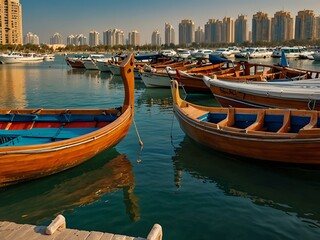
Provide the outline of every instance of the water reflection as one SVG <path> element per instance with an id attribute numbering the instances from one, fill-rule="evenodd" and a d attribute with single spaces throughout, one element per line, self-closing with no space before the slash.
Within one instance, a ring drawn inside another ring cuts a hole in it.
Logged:
<path id="1" fill-rule="evenodd" d="M 318 228 L 320 227 L 320 193 L 320 168 L 315 168 L 297 166 L 250 162 L 220 153 L 210 149 L 203 147 L 196 143 L 187 136 L 175 151 L 176 155 L 172 158 L 174 166 L 175 178 L 175 183 L 178 189 L 183 185 L 183 172 L 187 172 L 195 178 L 200 179 L 204 181 L 213 183 L 228 195 L 250 199 L 253 203 L 274 208 L 288 213 L 292 213 L 312 225 Z"/>
<path id="2" fill-rule="evenodd" d="M 140 217 L 140 211 L 138 203 L 139 198 L 134 195 L 133 191 L 135 186 L 133 173 L 131 164 L 124 154 L 120 154 L 114 149 L 109 149 L 87 162 L 73 169 L 45 178 L 1 189 L 0 192 L 0 220 L 11 221 L 22 223 L 39 223 L 53 219 L 56 215 L 71 211 L 78 207 L 87 205 L 97 201 L 105 194 L 114 191 L 123 190 L 123 200 L 125 204 L 127 213 L 132 221 L 137 221 Z"/>
<path id="3" fill-rule="evenodd" d="M 17 68 L 13 71 L 11 67 L 6 65 L 0 65 L 0 86 L 1 92 L 0 96 L 1 108 L 23 108 L 27 106 L 26 99 L 26 95 L 25 72 L 25 68 Z"/>
<path id="4" fill-rule="evenodd" d="M 165 108 L 173 106 L 172 105 L 172 98 L 170 89 L 154 88 L 145 88 L 142 92 L 137 101 L 138 105 L 147 105 L 148 107 L 152 107 L 153 105 L 157 105 Z"/>

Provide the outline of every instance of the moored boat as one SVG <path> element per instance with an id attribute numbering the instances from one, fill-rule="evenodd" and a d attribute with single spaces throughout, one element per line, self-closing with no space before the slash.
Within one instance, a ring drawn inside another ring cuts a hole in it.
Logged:
<path id="1" fill-rule="evenodd" d="M 175 79 L 183 86 L 187 93 L 210 93 L 209 89 L 203 81 L 203 77 L 206 76 L 213 78 L 215 75 L 219 80 L 246 81 L 271 82 L 284 81 L 288 81 L 317 78 L 320 77 L 320 72 L 286 67 L 285 65 L 271 65 L 251 63 L 245 61 L 233 62 L 231 60 L 222 58 L 216 55 L 210 55 L 210 60 L 214 63 L 210 66 L 198 67 L 185 71 L 177 71 L 180 73 L 172 76 Z"/>
<path id="2" fill-rule="evenodd" d="M 194 140 L 208 147 L 219 151 L 249 159 L 278 162 L 301 164 L 320 164 L 320 152 L 318 151 L 320 144 L 319 111 L 310 110 L 269 109 L 235 108 L 230 108 L 210 107 L 195 105 L 180 98 L 178 82 L 172 81 L 173 110 L 183 131 Z"/>
<path id="3" fill-rule="evenodd" d="M 93 109 L 22 109 L 18 110 L 14 109 L 0 109 L 0 186 L 3 186 L 46 176 L 59 172 L 78 165 L 88 160 L 102 151 L 115 145 L 125 137 L 129 130 L 133 118 L 134 110 L 134 95 L 133 57 L 131 54 L 121 65 L 121 75 L 123 80 L 125 92 L 123 105 L 119 108 Z"/>
<path id="4" fill-rule="evenodd" d="M 0 57 L 0 62 L 3 64 L 24 63 L 29 63 L 43 61 L 44 57 L 35 53 L 24 53 L 10 52 L 12 53 L 5 54 L 1 54 Z"/>
<path id="5" fill-rule="evenodd" d="M 210 89 L 214 96 L 221 106 L 228 107 L 243 107 L 266 108 L 279 108 L 302 109 L 311 109 L 320 110 L 320 87 L 319 89 L 320 78 L 307 80 L 276 82 L 253 82 L 255 81 L 238 82 L 226 80 L 222 80 L 205 76 L 204 75 L 203 80 Z"/>
<path id="6" fill-rule="evenodd" d="M 66 60 L 67 64 L 73 68 L 85 68 L 84 64 L 83 63 L 83 59 L 88 57 L 88 55 L 77 55 L 73 57 L 65 57 L 65 62 Z"/>

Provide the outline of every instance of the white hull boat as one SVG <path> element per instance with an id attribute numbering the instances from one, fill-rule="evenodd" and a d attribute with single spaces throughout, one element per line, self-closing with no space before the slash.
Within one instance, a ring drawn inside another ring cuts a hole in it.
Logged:
<path id="1" fill-rule="evenodd" d="M 43 56 L 38 56 L 37 54 L 33 53 L 19 53 L 11 52 L 13 53 L 5 54 L 1 54 L 0 57 L 0 62 L 3 64 L 22 63 L 35 62 L 43 61 Z"/>

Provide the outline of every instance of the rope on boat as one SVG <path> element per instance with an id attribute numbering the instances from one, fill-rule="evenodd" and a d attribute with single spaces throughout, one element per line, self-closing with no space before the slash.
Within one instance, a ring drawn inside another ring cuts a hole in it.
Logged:
<path id="1" fill-rule="evenodd" d="M 135 128 L 136 132 L 139 142 L 141 149 L 143 147 L 143 143 L 140 137 L 137 126 L 136 125 L 134 118 L 133 117 L 133 121 Z"/>
<path id="2" fill-rule="evenodd" d="M 315 110 L 316 102 L 316 100 L 315 99 L 311 100 L 311 98 L 308 102 L 308 106 L 309 110 Z"/>

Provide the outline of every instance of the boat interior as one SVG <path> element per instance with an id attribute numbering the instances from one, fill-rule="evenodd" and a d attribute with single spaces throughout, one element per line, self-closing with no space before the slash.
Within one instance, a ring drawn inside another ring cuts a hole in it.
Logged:
<path id="1" fill-rule="evenodd" d="M 310 111 L 288 110 L 282 111 L 278 109 L 261 109 L 253 111 L 250 109 L 222 108 L 214 112 L 211 111 L 197 118 L 200 121 L 214 123 L 218 129 L 231 130 L 231 131 L 252 133 L 256 132 L 271 133 L 288 133 L 311 134 L 320 134 L 320 118 L 318 111 Z"/>
<path id="2" fill-rule="evenodd" d="M 108 111 L 97 110 L 94 114 L 93 110 L 72 113 L 68 110 L 60 113 L 56 112 L 57 113 L 44 112 L 40 114 L 31 112 L 28 114 L 15 112 L 0 114 L 0 147 L 9 146 L 20 146 L 34 144 L 39 144 L 58 141 L 77 137 L 92 132 L 109 124 L 119 117 L 119 111 L 115 109 Z"/>

